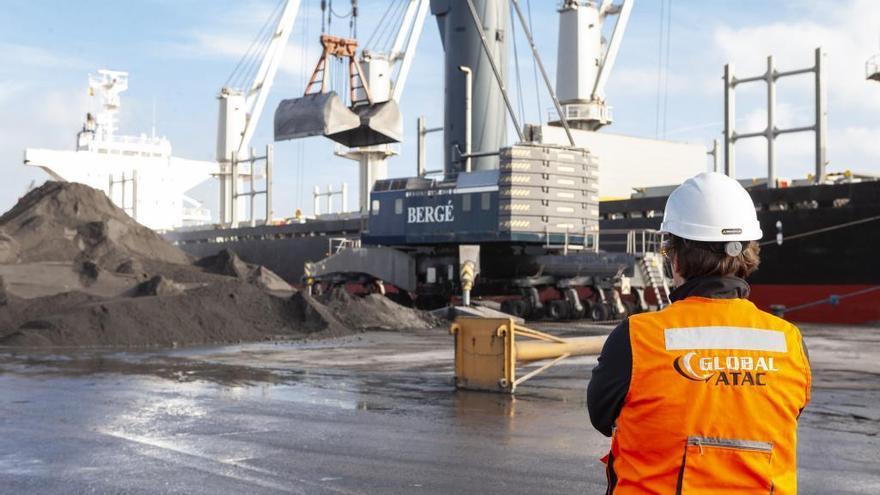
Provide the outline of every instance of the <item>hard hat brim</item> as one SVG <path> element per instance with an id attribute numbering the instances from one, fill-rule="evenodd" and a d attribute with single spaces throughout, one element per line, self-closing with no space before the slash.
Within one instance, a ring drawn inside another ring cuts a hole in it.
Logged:
<path id="1" fill-rule="evenodd" d="M 750 241 L 762 239 L 763 235 L 760 225 L 756 222 L 752 225 L 731 227 L 730 228 L 720 229 L 716 226 L 702 225 L 671 220 L 664 220 L 660 228 L 661 232 L 671 234 L 685 239 L 702 242 Z"/>

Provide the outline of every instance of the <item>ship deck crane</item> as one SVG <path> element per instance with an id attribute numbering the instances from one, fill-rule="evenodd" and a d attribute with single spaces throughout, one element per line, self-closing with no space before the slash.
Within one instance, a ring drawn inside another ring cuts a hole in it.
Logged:
<path id="1" fill-rule="evenodd" d="M 577 0 L 565 0 L 560 13 L 557 74 L 557 92 L 569 124 L 576 129 L 595 130 L 612 122 L 611 108 L 605 102 L 605 89 L 616 59 L 628 22 L 634 0 L 624 0 L 619 4 L 613 4 L 611 0 L 604 0 L 599 4 Z M 605 20 L 612 15 L 618 16 L 610 40 L 606 45 L 602 32 Z M 562 125 L 559 121 L 550 125 Z"/>
<path id="2" fill-rule="evenodd" d="M 354 58 L 358 40 L 341 38 L 324 34 L 321 38 L 323 51 L 303 96 L 282 101 L 275 113 L 275 141 L 317 136 L 325 136 L 345 146 L 337 148 L 336 154 L 359 162 L 359 179 L 360 213 L 368 211 L 369 194 L 375 181 L 387 178 L 387 159 L 397 153 L 389 144 L 399 142 L 403 135 L 402 120 L 397 103 L 402 93 L 429 7 L 429 0 L 408 0 L 402 14 L 399 27 L 389 52 L 363 50 L 359 59 Z M 349 106 L 345 105 L 337 92 L 328 86 L 328 57 L 347 58 L 349 63 Z"/>
<path id="3" fill-rule="evenodd" d="M 220 224 L 237 224 L 237 212 L 245 211 L 243 207 L 237 208 L 233 206 L 235 188 L 233 181 L 232 166 L 233 159 L 244 159 L 248 154 L 251 142 L 294 26 L 301 0 L 285 0 L 272 14 L 218 95 L 219 107 L 216 158 L 220 165 L 218 177 L 220 181 Z M 243 170 L 244 176 L 252 172 L 248 170 Z"/>

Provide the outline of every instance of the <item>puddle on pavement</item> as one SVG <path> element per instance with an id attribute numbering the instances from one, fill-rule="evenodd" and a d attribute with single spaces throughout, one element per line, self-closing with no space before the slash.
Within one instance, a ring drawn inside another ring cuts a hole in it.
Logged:
<path id="1" fill-rule="evenodd" d="M 217 364 L 172 357 L 137 359 L 117 354 L 113 355 L 94 354 L 90 355 L 8 355 L 0 358 L 0 372 L 12 373 L 24 376 L 46 376 L 77 377 L 106 374 L 131 375 L 149 375 L 179 382 L 205 381 L 223 385 L 259 383 L 278 383 L 295 378 L 292 373 L 283 376 L 269 370 L 244 366 Z"/>

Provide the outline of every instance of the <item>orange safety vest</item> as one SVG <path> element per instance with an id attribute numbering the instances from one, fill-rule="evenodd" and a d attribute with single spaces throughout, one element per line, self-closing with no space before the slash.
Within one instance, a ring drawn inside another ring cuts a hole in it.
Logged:
<path id="1" fill-rule="evenodd" d="M 759 310 L 748 300 L 687 297 L 658 312 L 639 314 L 628 319 L 633 362 L 629 391 L 616 422 L 608 464 L 609 493 L 621 494 L 761 494 L 792 495 L 797 493 L 796 458 L 797 418 L 810 399 L 810 370 L 799 331 L 794 325 Z"/>

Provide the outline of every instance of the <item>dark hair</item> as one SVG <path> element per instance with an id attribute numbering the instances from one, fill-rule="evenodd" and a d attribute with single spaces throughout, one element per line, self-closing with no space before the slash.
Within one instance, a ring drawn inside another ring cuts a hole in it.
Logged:
<path id="1" fill-rule="evenodd" d="M 668 259 L 676 261 L 678 274 L 686 280 L 698 277 L 713 276 L 733 276 L 745 278 L 753 273 L 758 268 L 760 261 L 760 248 L 756 241 L 743 242 L 743 251 L 738 256 L 730 256 L 725 253 L 725 242 L 704 242 L 688 240 L 674 235 L 669 235 L 663 246 Z"/>

